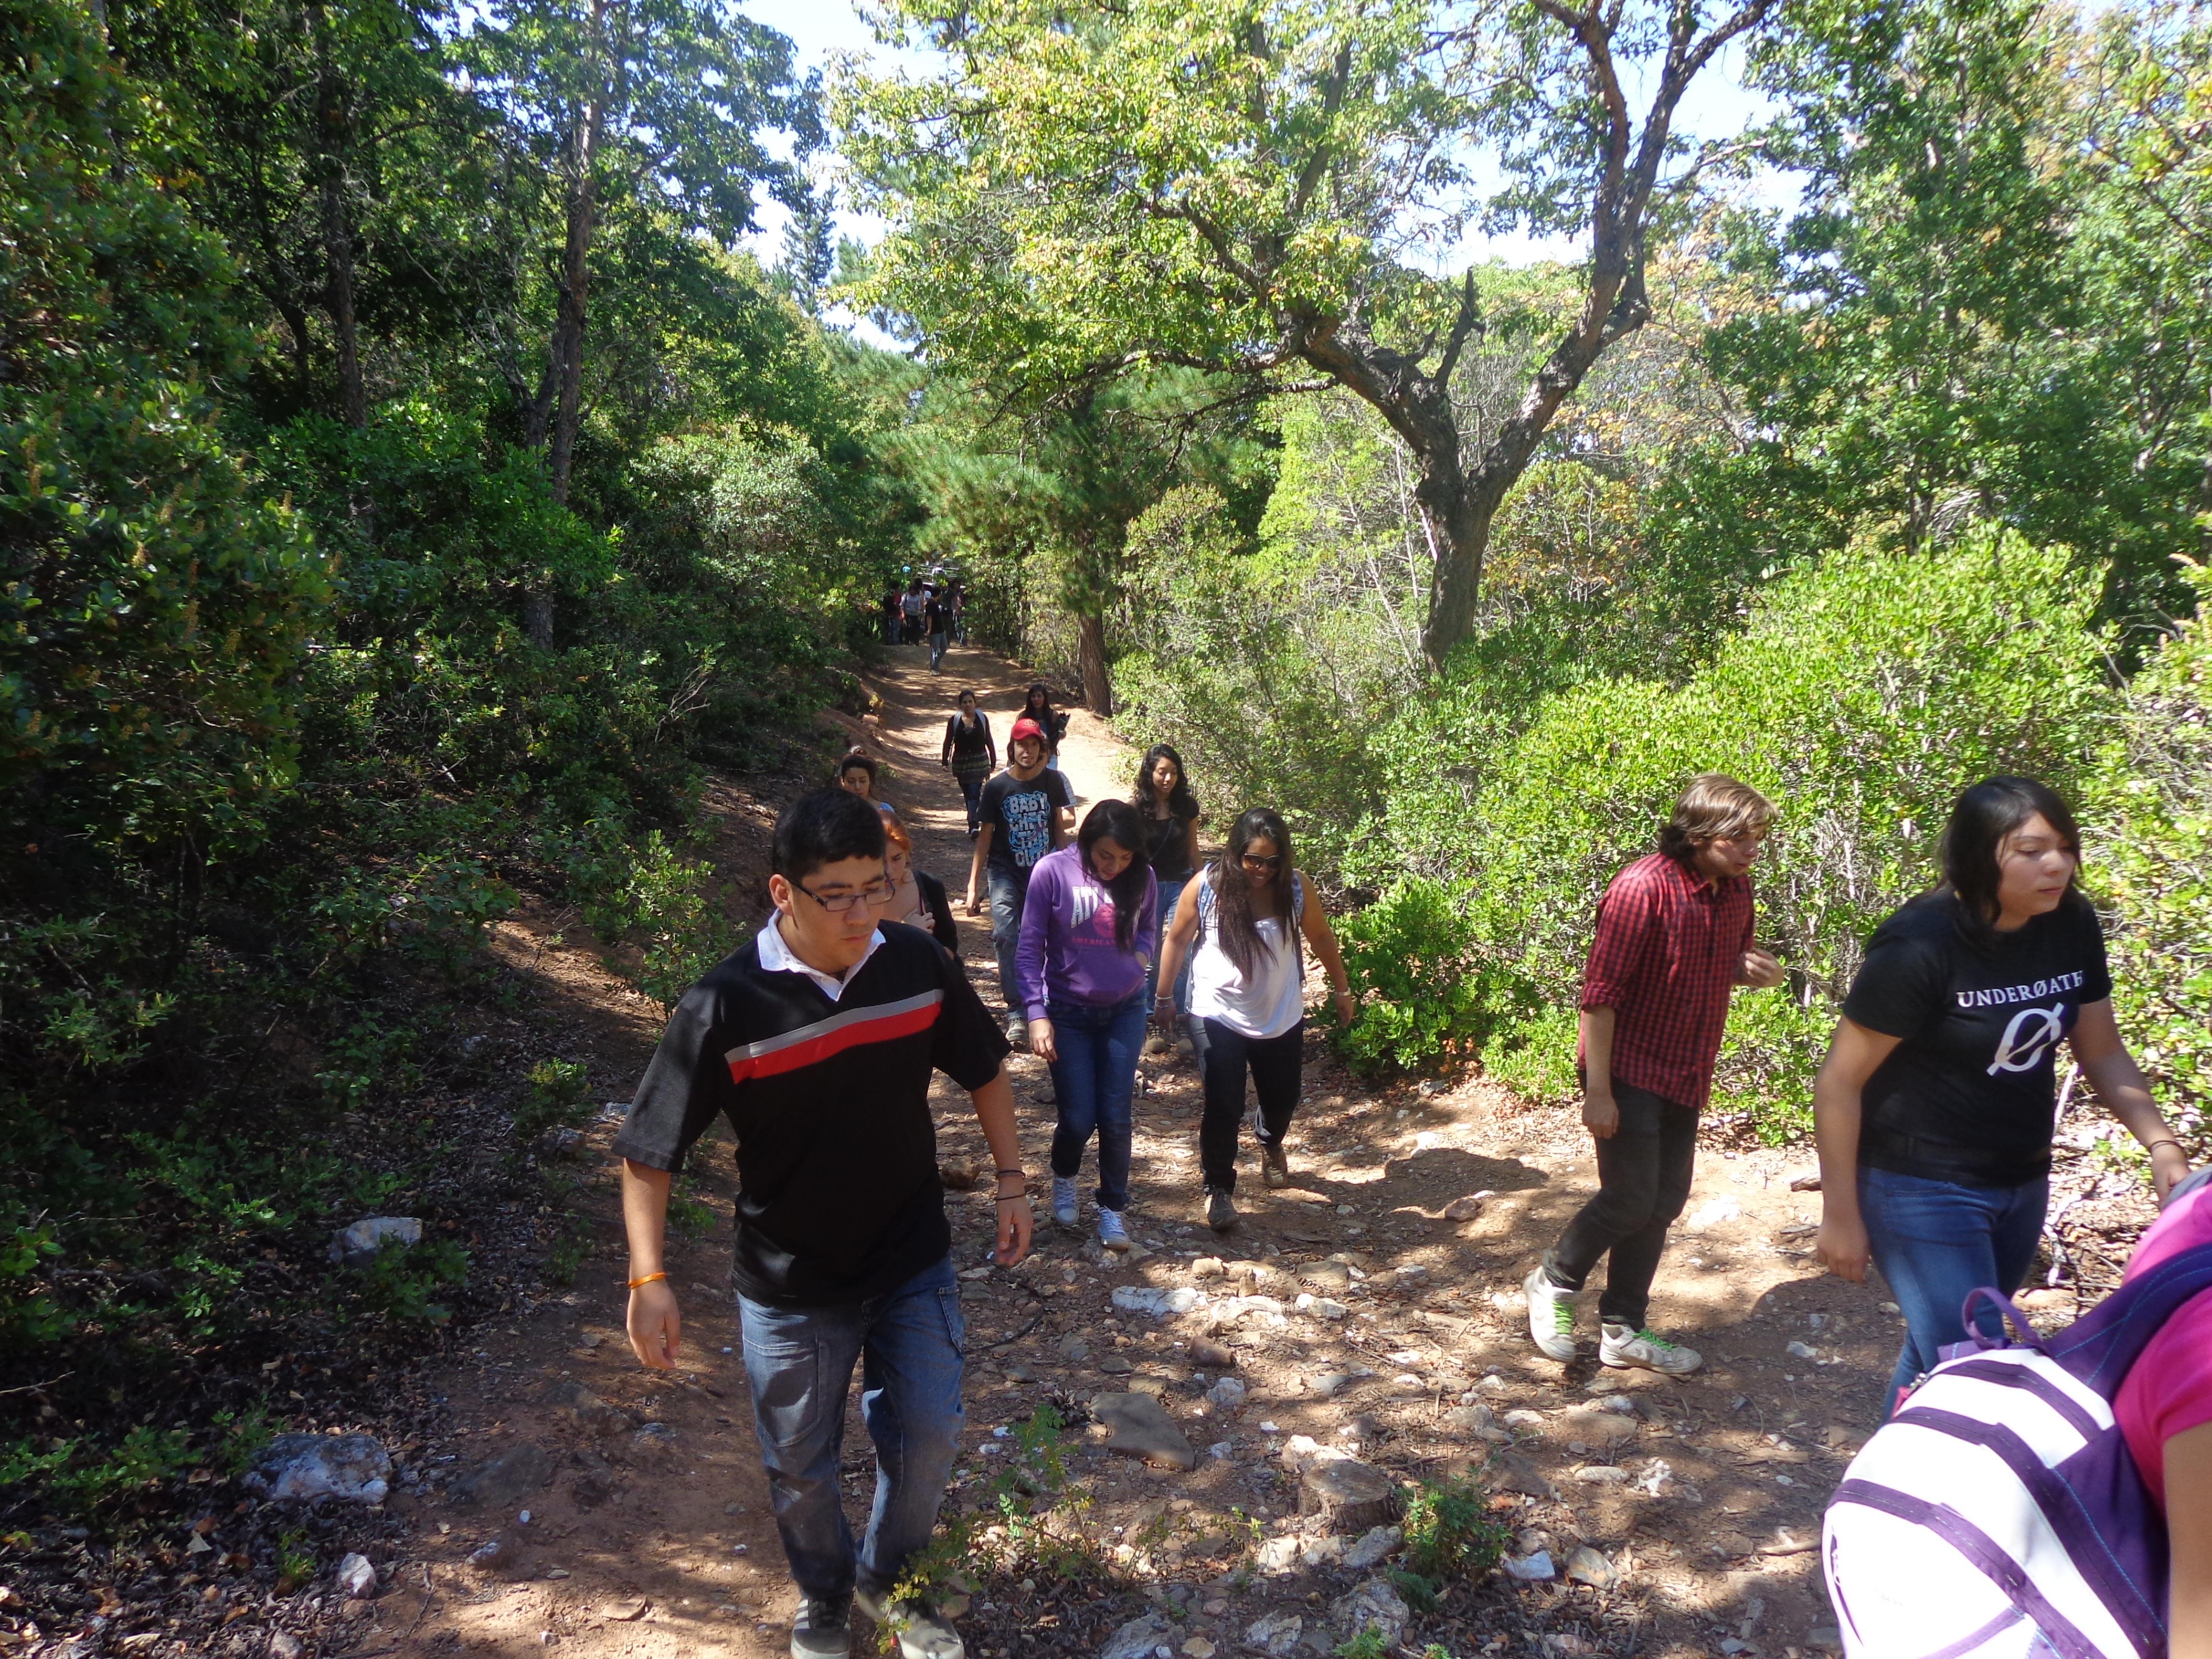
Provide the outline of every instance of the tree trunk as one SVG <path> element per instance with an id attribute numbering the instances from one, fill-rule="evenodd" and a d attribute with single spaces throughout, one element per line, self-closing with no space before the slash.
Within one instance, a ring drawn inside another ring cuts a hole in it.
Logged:
<path id="1" fill-rule="evenodd" d="M 342 417 L 356 431 L 366 427 L 366 398 L 359 355 L 355 305 L 353 238 L 344 189 L 350 146 L 350 122 L 340 80 L 331 63 L 324 8 L 315 4 L 309 11 L 317 60 L 317 131 L 325 270 L 325 304 L 332 324 L 337 352 Z"/>
<path id="2" fill-rule="evenodd" d="M 1103 718 L 1110 718 L 1115 711 L 1103 617 L 1085 611 L 1078 615 L 1079 660 L 1086 707 Z"/>

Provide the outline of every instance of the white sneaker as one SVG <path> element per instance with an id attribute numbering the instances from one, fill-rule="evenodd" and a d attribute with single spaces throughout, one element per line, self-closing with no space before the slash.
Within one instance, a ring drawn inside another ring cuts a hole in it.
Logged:
<path id="1" fill-rule="evenodd" d="M 1698 1352 L 1663 1339 L 1647 1327 L 1640 1330 L 1623 1323 L 1607 1322 L 1602 1325 L 1600 1358 L 1607 1367 L 1648 1369 L 1669 1376 L 1686 1375 L 1697 1370 L 1703 1362 Z"/>
<path id="2" fill-rule="evenodd" d="M 1102 1207 L 1098 1212 L 1098 1236 L 1101 1245 L 1106 1249 L 1118 1254 L 1127 1251 L 1132 1245 L 1121 1212 Z"/>
<path id="3" fill-rule="evenodd" d="M 1079 1196 L 1077 1181 L 1073 1178 L 1062 1178 L 1055 1176 L 1053 1182 L 1053 1218 L 1057 1225 L 1073 1226 L 1079 1219 Z"/>
<path id="4" fill-rule="evenodd" d="M 1540 1262 L 1524 1281 L 1529 1331 L 1533 1340 L 1546 1357 L 1567 1363 L 1577 1357 L 1574 1330 L 1575 1300 L 1577 1293 L 1555 1285 Z"/>

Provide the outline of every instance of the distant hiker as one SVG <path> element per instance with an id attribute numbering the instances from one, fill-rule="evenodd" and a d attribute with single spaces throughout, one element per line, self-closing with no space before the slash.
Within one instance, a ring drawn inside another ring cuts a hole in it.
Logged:
<path id="1" fill-rule="evenodd" d="M 902 622 L 902 611 L 900 590 L 895 586 L 886 589 L 882 603 L 882 618 L 885 645 L 895 646 L 900 644 Z"/>
<path id="2" fill-rule="evenodd" d="M 1183 890 L 1194 873 L 1199 861 L 1196 826 L 1202 815 L 1191 791 L 1179 753 L 1172 745 L 1160 743 L 1148 750 L 1137 771 L 1131 799 L 1144 828 L 1146 854 L 1158 885 L 1159 936 L 1165 937 Z M 1172 1005 L 1177 1014 L 1188 1016 L 1190 970 L 1188 957 L 1172 988 Z M 1148 1007 L 1153 1002 L 1157 990 L 1158 962 L 1156 957 L 1145 984 Z"/>
<path id="3" fill-rule="evenodd" d="M 1698 1118 L 1707 1103 L 1734 986 L 1774 987 L 1784 979 L 1779 962 L 1753 943 L 1753 894 L 1748 874 L 1775 817 L 1767 799 L 1734 779 L 1710 773 L 1692 780 L 1659 835 L 1659 849 L 1617 872 L 1600 902 L 1582 991 L 1578 1063 L 1583 1086 L 1583 1121 L 1595 1137 L 1600 1188 L 1525 1281 L 1530 1334 L 1546 1356 L 1565 1362 L 1575 1358 L 1574 1300 L 1601 1256 L 1609 1257 L 1600 1309 L 1601 1364 L 1680 1375 L 1697 1369 L 1702 1356 L 1660 1336 L 1646 1325 L 1650 1294 L 1669 1225 L 1680 1212 L 1692 1185 Z"/>
<path id="4" fill-rule="evenodd" d="M 923 580 L 919 576 L 913 578 L 902 599 L 902 635 L 905 644 L 919 643 L 922 637 L 921 628 L 926 603 Z"/>
<path id="5" fill-rule="evenodd" d="M 954 642 L 964 645 L 968 642 L 966 614 L 968 605 L 968 598 L 964 580 L 956 579 L 951 582 L 949 591 Z"/>
<path id="6" fill-rule="evenodd" d="M 930 653 L 930 665 L 933 672 L 939 671 L 950 641 L 951 613 L 950 602 L 940 590 L 930 595 L 925 602 L 923 621 L 924 631 Z"/>
<path id="7" fill-rule="evenodd" d="M 1130 1248 L 1123 1217 L 1127 1204 L 1136 1070 L 1147 1020 L 1144 987 L 1158 937 L 1155 884 L 1142 852 L 1142 827 L 1134 808 L 1121 801 L 1103 801 L 1086 814 L 1074 844 L 1039 859 L 1030 873 L 1017 955 L 1017 969 L 1031 1051 L 1048 1060 L 1058 1106 L 1052 1152 L 1054 1222 L 1073 1227 L 1079 1218 L 1077 1184 L 1083 1153 L 1095 1131 L 1098 1142 L 1098 1237 L 1104 1249 L 1120 1253 Z"/>
<path id="8" fill-rule="evenodd" d="M 866 800 L 881 812 L 890 814 L 896 810 L 878 796 L 878 764 L 856 744 L 840 760 L 835 780 L 837 787 Z"/>
<path id="9" fill-rule="evenodd" d="M 1254 1124 L 1267 1188 L 1286 1187 L 1291 1177 L 1284 1141 L 1297 1107 L 1301 1079 L 1304 1014 L 1303 944 L 1310 943 L 1328 976 L 1338 1013 L 1348 1021 L 1357 1012 L 1334 937 L 1313 891 L 1295 872 L 1290 835 L 1280 816 L 1257 807 L 1237 818 L 1222 855 L 1185 887 L 1163 951 L 1159 981 L 1171 986 L 1189 960 L 1191 1012 L 1202 1026 L 1201 1219 L 1217 1232 L 1237 1224 L 1232 1198 L 1248 1070 L 1259 1104 Z M 1155 1003 L 1156 1016 L 1172 1019 L 1173 998 L 1161 994 Z"/>
<path id="10" fill-rule="evenodd" d="M 1068 722 L 1068 714 L 1052 707 L 1048 685 L 1041 681 L 1033 683 L 1027 688 L 1022 717 L 1035 722 L 1044 735 L 1047 744 L 1047 765 L 1049 769 L 1059 770 L 1059 747 L 1065 736 Z"/>
<path id="11" fill-rule="evenodd" d="M 2117 1030 L 2103 935 L 2094 908 L 2077 890 L 2081 841 L 2075 818 L 2056 791 L 2032 779 L 1997 775 L 1963 792 L 1942 834 L 1942 884 L 1894 912 L 1874 933 L 1815 1084 L 1814 1108 L 1823 1180 L 1820 1258 L 1839 1276 L 1862 1282 L 1870 1258 L 1901 1309 L 1908 1330 L 1885 1398 L 1886 1412 L 1937 1359 L 1941 1346 L 1966 1339 L 1960 1306 L 1968 1291 L 1989 1285 L 2009 1295 L 2024 1282 L 2043 1231 L 2057 1105 L 2055 1060 L 2063 1042 L 2106 1109 L 2146 1147 L 2160 1198 L 2187 1173 L 2187 1160 Z"/>
<path id="12" fill-rule="evenodd" d="M 974 690 L 963 690 L 958 694 L 956 713 L 947 720 L 939 763 L 951 769 L 961 787 L 967 809 L 969 836 L 975 837 L 980 829 L 979 809 L 982 788 L 998 763 L 997 747 L 987 714 L 980 711 Z"/>
<path id="13" fill-rule="evenodd" d="M 1013 722 L 1007 745 L 1008 769 L 991 778 L 983 788 L 979 805 L 979 823 L 965 900 L 969 915 L 979 915 L 987 869 L 994 944 L 1009 1042 L 1026 1041 L 1028 1029 L 1018 975 L 1016 956 L 1030 875 L 1037 861 L 1065 843 L 1072 815 L 1072 797 L 1066 779 L 1043 767 L 1048 742 L 1035 722 L 1024 717 Z"/>
<path id="14" fill-rule="evenodd" d="M 882 918 L 927 931 L 957 959 L 961 954 L 958 933 L 945 884 L 934 876 L 915 866 L 912 839 L 895 810 L 884 813 L 887 842 L 886 869 L 891 889 L 889 899 L 879 913 Z"/>
<path id="15" fill-rule="evenodd" d="M 663 1251 L 672 1174 L 718 1116 L 733 1130 L 738 1188 L 733 1271 L 741 1351 L 781 1545 L 803 1600 L 789 1639 L 793 1659 L 848 1659 L 851 1602 L 897 1632 L 903 1659 L 962 1659 L 961 1638 L 927 1601 L 888 1599 L 931 1535 L 963 1429 L 961 1306 L 937 1165 L 929 1083 L 937 1070 L 967 1091 L 999 1175 L 995 1261 L 1011 1267 L 1027 1256 L 1032 1229 L 1001 1036 L 957 965 L 920 933 L 872 919 L 886 887 L 883 821 L 850 793 L 824 788 L 799 798 L 776 823 L 769 886 L 775 913 L 750 943 L 702 977 L 675 1011 L 617 1139 L 629 1252 L 628 1335 L 643 1364 L 664 1371 L 678 1365 L 681 1317 Z M 863 1365 L 862 1415 L 878 1453 L 873 1510 L 857 1552 L 843 1513 L 842 1438 L 854 1364 Z"/>

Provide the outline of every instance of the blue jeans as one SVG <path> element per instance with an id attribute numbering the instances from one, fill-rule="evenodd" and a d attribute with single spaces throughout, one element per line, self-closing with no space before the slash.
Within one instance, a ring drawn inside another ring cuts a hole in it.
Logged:
<path id="1" fill-rule="evenodd" d="M 1907 1334 L 1885 1400 L 1885 1418 L 1895 1409 L 1899 1392 L 1938 1363 L 1940 1347 L 1966 1340 L 1961 1304 L 1975 1287 L 1994 1286 L 2009 1297 L 2021 1285 L 2032 1264 L 2047 1207 L 2048 1178 L 2011 1188 L 1981 1187 L 1861 1167 L 1857 1179 L 1860 1205 L 1874 1259 L 1907 1322 Z M 2000 1316 L 1985 1306 L 1978 1312 L 1976 1323 L 1989 1335 L 2001 1334 Z"/>
<path id="2" fill-rule="evenodd" d="M 1147 970 L 1145 992 L 1148 1009 L 1156 1000 L 1159 961 L 1181 895 L 1191 878 L 1187 877 L 1178 878 L 1158 878 L 1158 905 L 1153 956 Z M 1174 988 L 1174 1004 L 1179 1014 L 1187 1011 L 1192 957 L 1195 949 L 1187 951 Z"/>
<path id="3" fill-rule="evenodd" d="M 1027 872 L 1018 876 L 1007 874 L 994 864 L 987 866 L 992 933 L 1003 1005 L 1010 1013 L 1022 1013 L 1024 1006 L 1017 990 L 1016 957 L 1026 896 Z"/>
<path id="4" fill-rule="evenodd" d="M 1083 1153 L 1095 1130 L 1098 1142 L 1099 1184 L 1095 1200 L 1101 1210 L 1123 1211 L 1127 1207 L 1133 1121 L 1133 1082 L 1146 1023 L 1147 1000 L 1141 991 L 1115 1005 L 1089 1005 L 1054 1000 L 1047 1006 L 1060 1058 L 1049 1066 L 1058 1107 L 1049 1162 L 1054 1176 L 1072 1180 L 1079 1171 Z"/>
<path id="5" fill-rule="evenodd" d="M 947 635 L 940 631 L 929 635 L 930 665 L 933 672 L 940 668 L 949 642 Z"/>
<path id="6" fill-rule="evenodd" d="M 909 1558 L 929 1542 L 965 1421 L 962 1401 L 963 1322 L 954 1270 L 949 1255 L 890 1292 L 860 1304 L 787 1310 L 738 1297 L 743 1354 L 775 1515 L 792 1576 L 805 1596 L 840 1599 L 859 1587 L 880 1595 L 898 1581 Z M 858 1555 L 842 1504 L 840 1472 L 847 1399 L 856 1359 L 862 1365 L 862 1415 L 878 1456 L 873 1508 Z"/>

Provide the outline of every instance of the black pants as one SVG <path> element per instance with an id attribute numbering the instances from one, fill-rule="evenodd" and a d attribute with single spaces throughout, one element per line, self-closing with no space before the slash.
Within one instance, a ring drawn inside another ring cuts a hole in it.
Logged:
<path id="1" fill-rule="evenodd" d="M 1255 1134 L 1263 1146 L 1279 1146 L 1290 1127 L 1297 1101 L 1302 1073 L 1303 1021 L 1279 1036 L 1264 1039 L 1249 1038 L 1218 1020 L 1202 1020 L 1205 1041 L 1202 1046 L 1203 1109 L 1199 1138 L 1204 1186 L 1233 1192 L 1237 1179 L 1236 1163 L 1248 1067 L 1260 1103 Z"/>
<path id="2" fill-rule="evenodd" d="M 1635 1086 L 1615 1084 L 1614 1095 L 1620 1118 L 1614 1136 L 1595 1140 L 1601 1188 L 1572 1220 L 1543 1263 L 1553 1284 L 1578 1291 L 1600 1257 L 1610 1253 L 1606 1286 L 1600 1301 L 1600 1320 L 1643 1328 L 1646 1319 L 1650 1293 L 1668 1228 L 1686 1205 L 1692 1181 L 1698 1111 Z"/>

